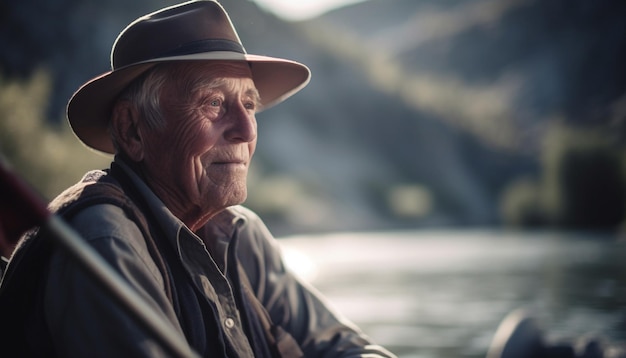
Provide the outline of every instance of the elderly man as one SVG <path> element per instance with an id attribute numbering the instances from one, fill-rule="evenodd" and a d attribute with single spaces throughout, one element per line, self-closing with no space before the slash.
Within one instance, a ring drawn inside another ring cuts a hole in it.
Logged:
<path id="1" fill-rule="evenodd" d="M 388 357 L 392 354 L 370 342 L 357 328 L 329 309 L 320 296 L 285 269 L 276 243 L 259 218 L 240 205 L 247 197 L 246 176 L 257 141 L 256 113 L 284 100 L 307 84 L 310 75 L 307 67 L 294 61 L 247 54 L 223 8 L 216 1 L 192 1 L 158 11 L 136 20 L 121 33 L 112 49 L 112 71 L 88 82 L 75 93 L 68 105 L 68 121 L 79 139 L 93 149 L 116 155 L 109 170 L 88 172 L 81 182 L 65 191 L 50 204 L 51 209 L 66 219 L 82 236 L 196 352 L 205 357 L 360 357 Z M 2 356 L 73 357 L 153 357 L 167 355 L 161 346 L 64 251 L 50 245 L 44 230 L 26 235 L 11 259 L 0 293 L 2 307 Z"/>

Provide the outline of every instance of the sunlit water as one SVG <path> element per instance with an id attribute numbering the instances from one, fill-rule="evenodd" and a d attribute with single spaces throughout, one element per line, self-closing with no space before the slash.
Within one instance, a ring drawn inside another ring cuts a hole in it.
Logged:
<path id="1" fill-rule="evenodd" d="M 358 233 L 293 237 L 280 239 L 290 267 L 320 290 L 334 306 L 362 328 L 369 336 L 401 357 L 484 357 L 499 324 L 508 313 L 519 307 L 530 308 L 539 319 L 549 341 L 561 341 L 585 335 L 601 335 L 620 345 L 626 343 L 626 242 L 618 242 L 614 238 L 552 233 L 516 233 L 492 231 L 416 231 L 385 233 Z"/>

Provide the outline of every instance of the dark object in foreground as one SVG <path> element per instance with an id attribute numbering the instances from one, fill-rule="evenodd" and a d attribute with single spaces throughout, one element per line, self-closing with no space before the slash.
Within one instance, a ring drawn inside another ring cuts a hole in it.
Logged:
<path id="1" fill-rule="evenodd" d="M 538 322 L 530 313 L 522 309 L 518 309 L 507 315 L 498 328 L 487 354 L 487 358 L 626 358 L 626 350 L 612 345 L 600 338 L 592 337 L 581 337 L 569 342 L 548 342 L 545 338 L 545 334 Z"/>

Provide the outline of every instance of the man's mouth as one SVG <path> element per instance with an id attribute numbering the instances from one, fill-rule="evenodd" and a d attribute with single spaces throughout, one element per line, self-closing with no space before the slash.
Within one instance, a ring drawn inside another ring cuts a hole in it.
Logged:
<path id="1" fill-rule="evenodd" d="M 229 160 L 225 161 L 216 161 L 211 164 L 217 166 L 222 167 L 245 167 L 247 166 L 247 162 L 239 160 Z"/>
<path id="2" fill-rule="evenodd" d="M 246 162 L 242 160 L 225 160 L 223 161 L 214 161 L 213 164 L 222 165 L 236 164 L 240 164 L 245 165 Z"/>

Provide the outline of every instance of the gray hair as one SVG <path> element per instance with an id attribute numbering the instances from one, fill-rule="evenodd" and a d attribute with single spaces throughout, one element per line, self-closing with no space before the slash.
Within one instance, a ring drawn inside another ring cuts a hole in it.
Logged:
<path id="1" fill-rule="evenodd" d="M 165 122 L 160 105 L 160 93 L 163 86 L 169 77 L 169 70 L 167 66 L 163 65 L 156 65 L 147 71 L 128 85 L 118 97 L 116 101 L 123 100 L 127 100 L 138 110 L 139 116 L 143 119 L 150 129 L 162 129 L 165 124 Z M 118 137 L 116 132 L 110 128 L 111 138 L 116 151 L 119 152 Z M 112 126 L 112 120 L 109 125 Z"/>

